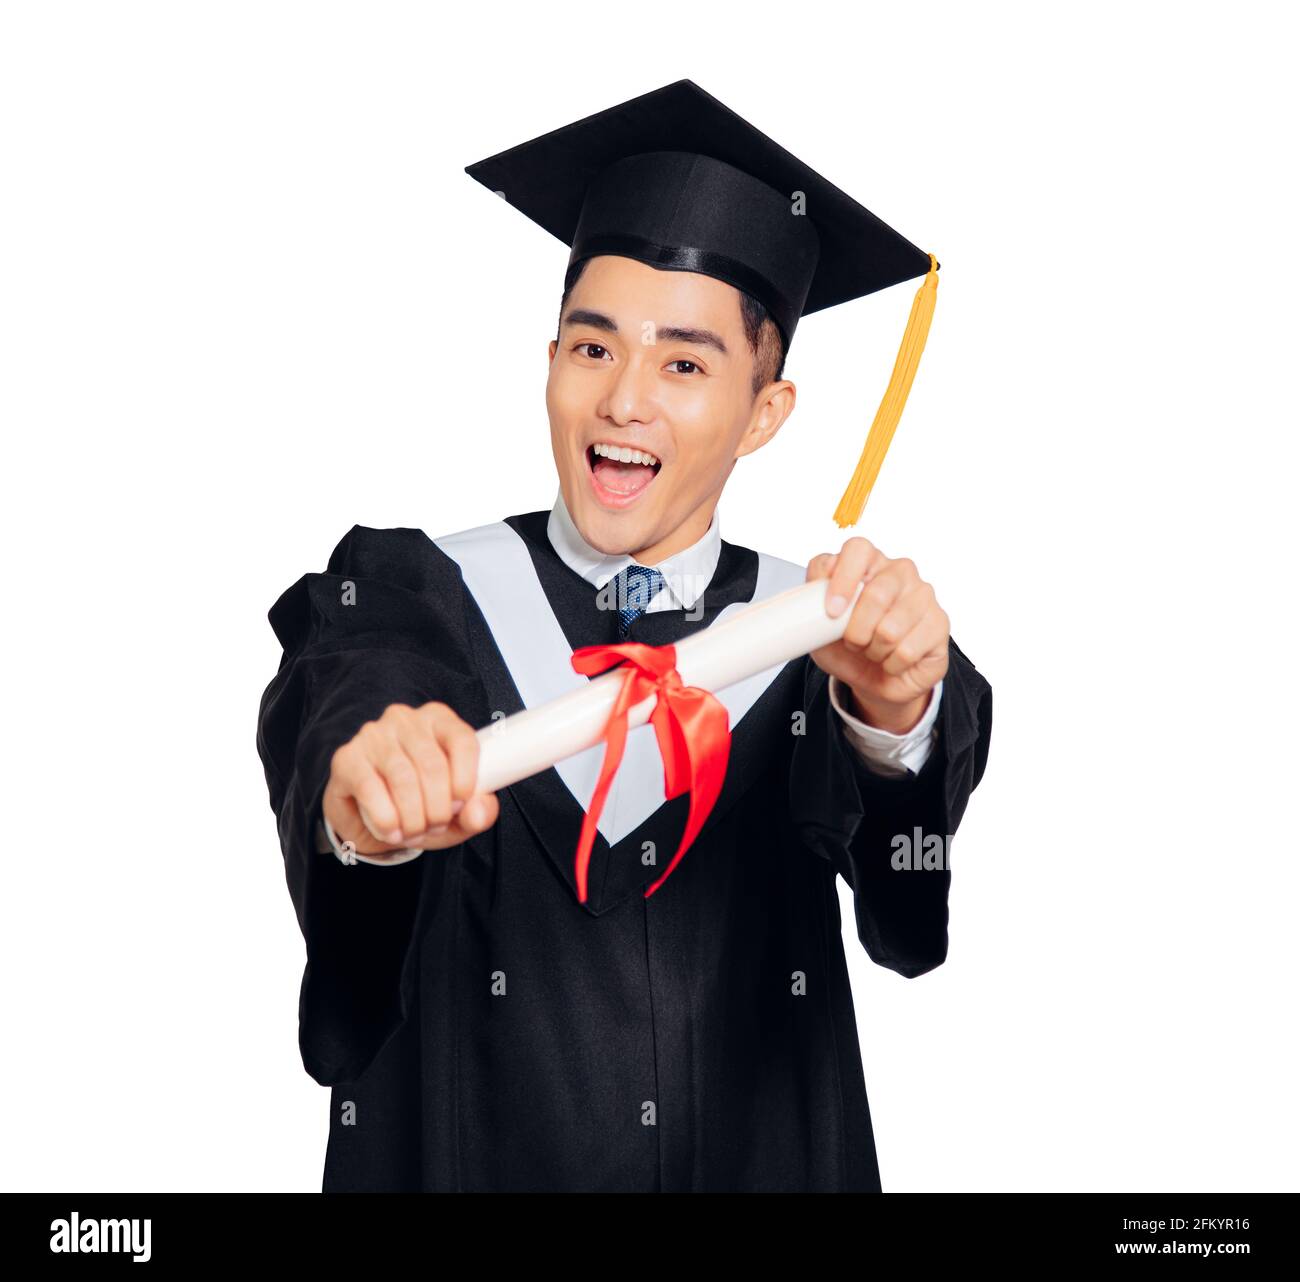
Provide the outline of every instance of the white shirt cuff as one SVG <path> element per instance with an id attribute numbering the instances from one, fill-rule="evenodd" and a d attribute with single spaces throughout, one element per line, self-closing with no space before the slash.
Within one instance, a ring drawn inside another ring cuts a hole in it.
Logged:
<path id="1" fill-rule="evenodd" d="M 838 678 L 832 676 L 829 681 L 829 695 L 831 703 L 845 724 L 846 736 L 867 767 L 880 774 L 900 776 L 910 771 L 918 774 L 930 756 L 937 735 L 936 726 L 943 686 L 942 678 L 935 686 L 925 713 L 915 727 L 902 734 L 894 734 L 869 725 L 846 710 L 851 705 L 851 697 Z"/>
<path id="2" fill-rule="evenodd" d="M 366 855 L 358 852 L 351 848 L 351 843 L 345 848 L 338 842 L 337 837 L 328 820 L 322 811 L 318 828 L 318 851 L 322 853 L 332 852 L 344 864 L 353 864 L 359 861 L 372 864 L 388 866 L 408 862 L 424 852 L 422 848 L 408 848 L 380 854 Z"/>

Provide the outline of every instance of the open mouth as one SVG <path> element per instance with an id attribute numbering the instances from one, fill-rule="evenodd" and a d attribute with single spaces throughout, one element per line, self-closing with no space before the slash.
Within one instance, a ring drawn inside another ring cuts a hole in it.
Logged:
<path id="1" fill-rule="evenodd" d="M 650 486 L 662 467 L 661 461 L 649 452 L 610 443 L 598 442 L 586 448 L 585 457 L 594 492 L 599 502 L 609 507 L 624 507 L 638 499 Z"/>

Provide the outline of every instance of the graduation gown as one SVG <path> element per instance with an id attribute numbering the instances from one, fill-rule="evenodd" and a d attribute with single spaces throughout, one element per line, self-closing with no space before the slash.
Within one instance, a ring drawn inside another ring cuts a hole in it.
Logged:
<path id="1" fill-rule="evenodd" d="M 879 1191 L 881 1186 L 841 931 L 836 873 L 852 887 L 858 939 L 874 962 L 914 978 L 946 959 L 949 870 L 892 870 L 895 834 L 954 834 L 988 756 L 992 691 L 954 643 L 938 719 L 938 742 L 919 775 L 874 775 L 857 757 L 828 698 L 828 677 L 805 656 L 718 694 L 729 708 L 731 747 L 724 788 L 697 839 L 658 892 L 643 895 L 678 847 L 690 799 L 663 800 L 663 769 L 650 725 L 632 730 L 592 848 L 587 904 L 577 902 L 572 862 L 604 744 L 501 791 L 498 823 L 465 843 L 397 865 L 347 864 L 317 849 L 318 821 L 332 753 L 390 704 L 442 701 L 475 727 L 586 682 L 567 662 L 576 647 L 619 641 L 617 612 L 598 607 L 596 590 L 555 554 L 542 510 L 433 540 L 420 530 L 353 527 L 334 550 L 325 573 L 306 573 L 275 602 L 269 616 L 284 656 L 260 703 L 257 742 L 306 955 L 299 1005 L 299 1040 L 305 1071 L 332 1091 L 323 1191 Z M 702 608 L 642 614 L 625 639 L 665 645 L 805 578 L 805 568 L 725 541 Z"/>

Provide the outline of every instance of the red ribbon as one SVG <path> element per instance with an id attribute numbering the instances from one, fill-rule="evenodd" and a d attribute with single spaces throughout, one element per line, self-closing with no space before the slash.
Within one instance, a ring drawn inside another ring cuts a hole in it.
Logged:
<path id="1" fill-rule="evenodd" d="M 592 800 L 584 818 L 575 860 L 575 878 L 579 902 L 585 903 L 591 849 L 606 795 L 624 753 L 630 709 L 653 693 L 658 695 L 651 716 L 665 770 L 665 798 L 671 799 L 690 789 L 690 805 L 683 837 L 667 869 L 643 894 L 647 899 L 664 883 L 700 830 L 721 791 L 729 755 L 730 739 L 727 708 L 707 690 L 683 685 L 675 666 L 675 647 L 628 643 L 581 647 L 571 655 L 572 668 L 589 677 L 625 660 L 623 681 L 605 730 L 606 752 Z"/>

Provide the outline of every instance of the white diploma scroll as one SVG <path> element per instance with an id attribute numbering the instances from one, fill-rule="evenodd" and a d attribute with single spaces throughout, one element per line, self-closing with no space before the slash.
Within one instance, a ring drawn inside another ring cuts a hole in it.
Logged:
<path id="1" fill-rule="evenodd" d="M 771 667 L 791 661 L 842 637 L 862 583 L 849 599 L 849 604 L 835 619 L 826 615 L 825 602 L 830 579 L 822 579 L 804 583 L 744 608 L 725 621 L 697 631 L 676 644 L 676 668 L 684 685 L 716 692 Z M 490 793 L 550 767 L 601 742 L 624 677 L 622 664 L 589 681 L 584 687 L 538 707 L 523 710 L 478 729 L 479 760 L 475 792 Z M 648 722 L 657 700 L 652 694 L 629 709 L 628 732 Z"/>
<path id="2" fill-rule="evenodd" d="M 827 615 L 825 605 L 830 579 L 809 581 L 750 605 L 721 622 L 695 632 L 675 645 L 677 670 L 683 685 L 718 691 L 776 665 L 781 665 L 841 638 L 863 584 L 857 583 L 844 610 L 834 619 Z M 475 793 L 493 793 L 601 743 L 625 673 L 620 663 L 574 691 L 544 704 L 501 718 L 478 730 L 479 756 Z M 365 856 L 348 849 L 346 861 L 391 865 L 407 862 L 424 852 L 415 848 Z M 628 732 L 648 722 L 658 696 L 650 695 L 629 709 Z M 336 839 L 326 824 L 319 849 L 341 851 Z"/>

